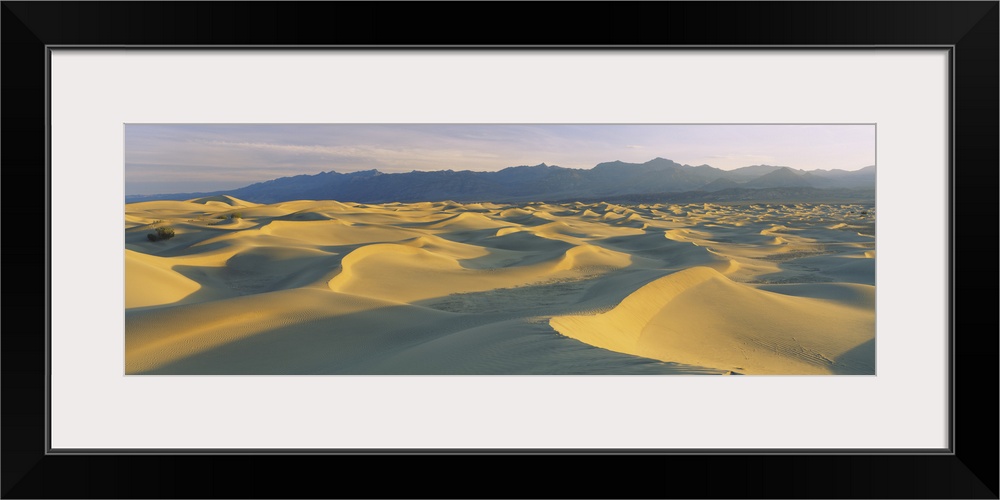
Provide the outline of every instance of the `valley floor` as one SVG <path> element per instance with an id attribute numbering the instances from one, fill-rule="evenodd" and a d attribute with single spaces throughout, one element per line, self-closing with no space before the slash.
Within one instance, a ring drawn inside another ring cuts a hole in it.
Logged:
<path id="1" fill-rule="evenodd" d="M 875 374 L 875 213 L 872 205 L 848 204 L 667 205 L 432 203 L 366 205 L 331 201 L 300 201 L 261 206 L 223 195 L 204 199 L 133 203 L 125 206 L 125 374 L 505 374 Z M 153 242 L 146 236 L 169 225 L 176 236 Z"/>

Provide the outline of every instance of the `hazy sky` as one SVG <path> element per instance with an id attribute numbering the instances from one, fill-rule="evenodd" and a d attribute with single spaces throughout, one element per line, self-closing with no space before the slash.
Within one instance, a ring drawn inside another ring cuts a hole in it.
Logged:
<path id="1" fill-rule="evenodd" d="M 875 125 L 315 125 L 311 124 L 293 125 L 138 125 L 125 125 L 125 194 L 155 194 L 225 190 L 279 177 L 333 171 L 344 173 L 372 169 L 393 173 L 420 170 L 457 170 L 496 171 L 510 166 L 546 164 L 570 168 L 590 168 L 598 163 L 617 160 L 640 163 L 659 157 L 690 165 L 706 164 L 726 170 L 757 164 L 780 165 L 803 169 L 834 169 L 855 170 L 875 163 Z"/>

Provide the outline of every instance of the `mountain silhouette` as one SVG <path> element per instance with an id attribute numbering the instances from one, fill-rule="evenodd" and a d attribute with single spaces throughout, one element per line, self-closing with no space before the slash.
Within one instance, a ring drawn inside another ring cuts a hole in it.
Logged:
<path id="1" fill-rule="evenodd" d="M 334 171 L 280 178 L 223 191 L 150 195 L 127 195 L 124 201 L 132 202 L 167 199 L 186 199 L 224 194 L 255 203 L 271 203 L 307 199 L 329 199 L 347 202 L 374 203 L 454 200 L 459 202 L 476 201 L 514 202 L 519 201 L 545 201 L 638 195 L 654 193 L 721 192 L 737 188 L 742 191 L 776 188 L 797 188 L 840 189 L 870 191 L 875 189 L 875 166 L 870 166 L 857 171 L 833 170 L 817 170 L 807 171 L 778 166 L 757 165 L 726 171 L 708 165 L 690 166 L 659 157 L 644 163 L 630 163 L 619 161 L 600 163 L 591 169 L 572 169 L 544 164 L 515 166 L 492 172 L 442 170 L 387 174 L 374 170 L 340 173 Z"/>

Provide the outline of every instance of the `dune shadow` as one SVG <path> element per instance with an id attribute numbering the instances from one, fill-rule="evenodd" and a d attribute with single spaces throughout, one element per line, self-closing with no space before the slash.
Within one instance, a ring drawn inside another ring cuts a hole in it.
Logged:
<path id="1" fill-rule="evenodd" d="M 485 239 L 495 236 L 497 232 L 497 228 L 489 228 L 487 229 L 458 229 L 450 231 L 435 231 L 433 234 L 444 239 L 454 242 L 469 244 L 475 244 Z"/>
<path id="2" fill-rule="evenodd" d="M 507 288 L 499 288 L 480 292 L 458 293 L 417 302 L 418 305 L 447 312 L 470 314 L 501 314 L 514 317 L 542 314 L 563 314 L 565 310 L 574 310 L 573 303 L 586 292 L 588 288 L 596 284 L 597 279 L 572 279 L 552 280 L 543 283 Z"/>
<path id="3" fill-rule="evenodd" d="M 835 374 L 840 375 L 876 375 L 877 372 L 876 367 L 877 358 L 876 343 L 876 338 L 872 338 L 837 357 L 831 367 L 831 371 Z"/>
<path id="4" fill-rule="evenodd" d="M 343 254 L 298 258 L 294 265 L 285 265 L 286 268 L 279 271 L 268 271 L 269 262 L 260 255 L 249 255 L 245 253 L 235 255 L 226 261 L 224 266 L 218 267 L 175 265 L 172 269 L 186 278 L 201 284 L 202 288 L 183 298 L 183 303 L 202 302 L 222 298 L 257 294 L 297 288 L 314 283 L 338 269 L 343 258 Z"/>
<path id="5" fill-rule="evenodd" d="M 447 314 L 411 306 L 392 306 L 369 311 L 325 318 L 282 327 L 226 343 L 138 373 L 157 375 L 612 375 L 706 375 L 724 373 L 716 369 L 659 361 L 601 349 L 558 334 L 547 323 L 503 319 L 504 315 L 476 314 Z"/>

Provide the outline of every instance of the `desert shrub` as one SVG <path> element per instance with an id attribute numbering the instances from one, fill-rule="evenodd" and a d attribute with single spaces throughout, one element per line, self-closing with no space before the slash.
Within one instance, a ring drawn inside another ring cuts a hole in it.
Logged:
<path id="1" fill-rule="evenodd" d="M 168 226 L 156 228 L 156 232 L 148 234 L 147 237 L 150 241 L 156 241 L 169 239 L 175 236 L 175 232 L 173 228 Z"/>
<path id="2" fill-rule="evenodd" d="M 241 212 L 236 212 L 232 214 L 231 213 L 231 218 L 234 219 L 241 219 L 243 216 Z"/>
<path id="3" fill-rule="evenodd" d="M 225 215 L 219 215 L 214 218 L 222 220 L 227 219 L 227 216 Z"/>

